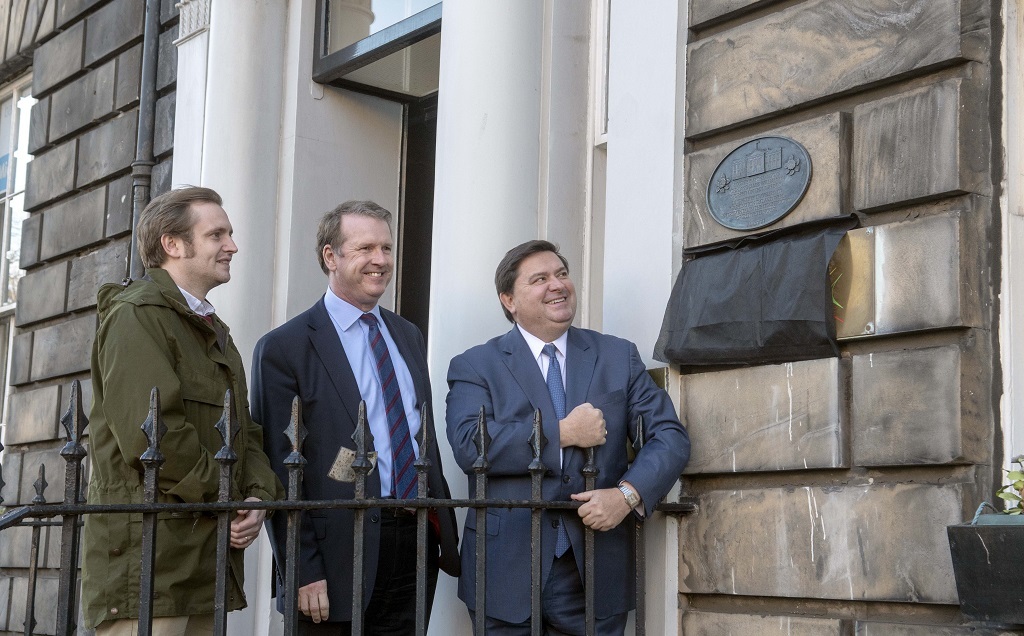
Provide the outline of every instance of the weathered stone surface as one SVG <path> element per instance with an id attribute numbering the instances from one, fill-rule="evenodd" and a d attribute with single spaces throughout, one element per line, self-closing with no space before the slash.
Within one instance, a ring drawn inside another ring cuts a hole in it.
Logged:
<path id="1" fill-rule="evenodd" d="M 749 10 L 772 2 L 775 0 L 689 0 L 688 22 L 690 28 L 700 27 L 710 22 L 712 23 L 720 21 L 741 13 L 745 10 Z"/>
<path id="2" fill-rule="evenodd" d="M 177 64 L 177 48 L 174 43 L 178 36 L 178 26 L 176 25 L 160 34 L 159 41 L 159 48 L 157 62 L 157 90 L 162 91 L 175 82 L 176 78 Z"/>
<path id="3" fill-rule="evenodd" d="M 683 377 L 683 407 L 689 433 L 693 442 L 690 461 L 685 472 L 691 474 L 835 468 L 844 466 L 843 439 L 845 392 L 838 359 L 833 358 L 688 375 Z"/>
<path id="4" fill-rule="evenodd" d="M 62 27 L 77 18 L 86 11 L 105 1 L 106 0 L 56 0 L 58 6 L 57 11 L 57 22 L 58 26 Z"/>
<path id="5" fill-rule="evenodd" d="M 28 568 L 30 559 L 32 529 L 28 525 L 9 528 L 4 530 L 4 541 L 0 542 L 0 567 L 9 568 Z M 40 566 L 43 561 L 40 557 Z"/>
<path id="6" fill-rule="evenodd" d="M 682 620 L 683 634 L 698 634 L 702 636 L 733 636 L 739 634 L 744 634 L 769 636 L 775 634 L 790 636 L 838 636 L 842 635 L 841 622 L 837 619 L 824 619 L 790 616 L 771 616 L 744 614 L 726 614 L 691 610 L 684 612 Z"/>
<path id="7" fill-rule="evenodd" d="M 7 53 L 6 57 L 8 61 L 16 57 L 30 55 L 34 44 L 53 30 L 54 3 L 46 0 L 23 0 L 14 4 L 16 9 L 8 29 Z"/>
<path id="8" fill-rule="evenodd" d="M 142 45 L 138 44 L 117 57 L 117 82 L 115 92 L 115 109 L 123 110 L 138 101 L 140 86 Z"/>
<path id="9" fill-rule="evenodd" d="M 2 497 L 4 505 L 10 505 L 17 502 L 20 485 L 21 473 L 22 453 L 18 452 L 12 452 L 10 448 L 4 452 L 2 467 L 2 475 L 5 483 L 0 493 Z"/>
<path id="10" fill-rule="evenodd" d="M 75 181 L 75 166 L 77 154 L 78 140 L 73 139 L 36 157 L 27 165 L 27 181 L 25 197 L 25 210 L 32 210 L 52 200 L 73 190 Z"/>
<path id="11" fill-rule="evenodd" d="M 13 393 L 10 398 L 6 445 L 22 444 L 53 439 L 56 437 L 58 416 L 59 385 L 46 387 Z"/>
<path id="12" fill-rule="evenodd" d="M 28 268 L 36 265 L 39 261 L 39 249 L 41 234 L 42 215 L 37 213 L 31 215 L 22 222 L 22 233 L 19 260 L 19 265 L 23 268 Z"/>
<path id="13" fill-rule="evenodd" d="M 34 331 L 34 343 L 32 355 L 32 380 L 40 380 L 58 376 L 87 371 L 96 328 L 96 316 L 87 315 Z"/>
<path id="14" fill-rule="evenodd" d="M 961 176 L 961 114 L 963 107 L 961 95 L 961 80 L 957 79 L 858 106 L 854 109 L 853 196 L 854 208 L 868 210 L 964 191 L 966 187 Z"/>
<path id="15" fill-rule="evenodd" d="M 845 0 L 817 0 L 797 5 L 690 44 L 687 48 L 686 93 L 687 97 L 686 134 L 692 137 L 753 119 L 954 60 L 962 59 L 969 47 L 963 45 L 962 38 L 974 28 L 972 20 L 964 17 L 961 0 L 909 0 L 897 4 L 884 0 L 867 0 L 853 4 Z"/>
<path id="16" fill-rule="evenodd" d="M 114 96 L 115 61 L 112 61 L 54 92 L 52 96 L 52 124 L 50 128 L 50 139 L 57 141 L 80 130 L 94 121 L 102 118 L 112 112 Z"/>
<path id="17" fill-rule="evenodd" d="M 108 184 L 107 189 L 107 204 L 105 236 L 109 238 L 130 231 L 131 225 L 133 199 L 132 194 L 132 178 L 130 174 Z"/>
<path id="18" fill-rule="evenodd" d="M 16 311 L 16 325 L 21 326 L 62 314 L 65 310 L 65 298 L 68 285 L 68 276 L 69 263 L 65 261 L 47 267 L 31 270 L 19 283 L 19 293 Z"/>
<path id="19" fill-rule="evenodd" d="M 42 494 L 46 501 L 50 503 L 59 502 L 63 499 L 65 464 L 64 460 L 59 454 L 59 449 L 39 451 L 32 451 L 24 453 L 22 458 L 23 466 L 21 487 L 19 497 L 19 504 L 29 504 L 37 495 L 36 484 L 39 483 L 40 473 L 40 466 L 45 466 L 45 478 L 46 484 Z"/>
<path id="20" fill-rule="evenodd" d="M 40 46 L 35 52 L 33 58 L 33 95 L 41 96 L 59 83 L 77 73 L 83 67 L 83 50 L 85 31 L 85 23 L 80 23 L 71 27 Z"/>
<path id="21" fill-rule="evenodd" d="M 69 199 L 43 212 L 41 245 L 40 250 L 42 260 L 47 260 L 102 240 L 105 214 L 106 192 L 104 187 L 98 187 Z"/>
<path id="22" fill-rule="evenodd" d="M 50 97 L 45 97 L 32 106 L 30 121 L 28 153 L 35 155 L 38 151 L 48 144 L 48 131 L 49 119 Z"/>
<path id="23" fill-rule="evenodd" d="M 179 13 L 177 5 L 177 0 L 161 0 L 160 20 L 161 24 L 165 24 L 178 17 Z"/>
<path id="24" fill-rule="evenodd" d="M 144 27 L 145 3 L 134 0 L 114 0 L 87 18 L 84 61 L 85 65 L 91 65 L 105 57 L 125 47 L 133 40 L 142 36 Z"/>
<path id="25" fill-rule="evenodd" d="M 991 629 L 977 626 L 946 626 L 930 624 L 923 624 L 915 625 L 891 623 L 864 621 L 856 621 L 855 626 L 855 636 L 1010 636 L 1021 632 L 1014 630 Z"/>
<path id="26" fill-rule="evenodd" d="M 54 634 L 59 587 L 59 578 L 41 577 L 37 581 L 35 596 L 35 617 L 37 625 L 34 633 L 47 636 Z M 9 618 L 10 624 L 18 631 L 23 631 L 23 624 L 25 620 L 25 605 L 24 601 L 27 597 L 28 585 L 28 578 L 17 577 L 13 579 L 11 612 Z"/>
<path id="27" fill-rule="evenodd" d="M 844 209 L 848 147 L 846 132 L 848 125 L 842 114 L 834 113 L 813 120 L 779 128 L 757 136 L 781 136 L 791 138 L 804 146 L 811 158 L 813 174 L 807 192 L 795 209 L 774 224 L 755 231 L 760 232 L 795 225 L 809 221 L 835 217 L 849 212 Z M 757 137 L 750 137 L 686 155 L 685 161 L 686 191 L 686 212 L 683 216 L 684 226 L 684 244 L 687 248 L 739 238 L 751 233 L 732 230 L 721 225 L 712 217 L 707 204 L 707 188 L 717 166 L 730 152 Z"/>
<path id="28" fill-rule="evenodd" d="M 959 347 L 954 345 L 913 350 L 900 350 L 853 356 L 851 418 L 853 434 L 852 448 L 854 463 L 860 466 L 906 465 L 956 462 L 963 459 L 961 404 L 961 356 Z"/>
<path id="29" fill-rule="evenodd" d="M 118 282 L 124 278 L 126 269 L 125 264 L 128 251 L 128 243 L 126 239 L 105 245 L 101 248 L 79 257 L 73 261 L 71 275 L 75 283 L 68 293 L 68 311 L 75 311 L 96 305 L 96 294 L 101 283 Z"/>
<path id="30" fill-rule="evenodd" d="M 93 182 L 129 168 L 134 159 L 138 111 L 130 111 L 83 135 L 80 139 L 77 186 L 81 187 Z"/>
<path id="31" fill-rule="evenodd" d="M 170 190 L 172 186 L 171 180 L 173 165 L 173 157 L 167 157 L 161 161 L 153 168 L 151 194 L 154 197 Z"/>
<path id="32" fill-rule="evenodd" d="M 8 577 L 0 577 L 0 608 L 9 608 L 12 582 L 12 579 Z M 6 630 L 9 629 L 7 612 L 3 612 L 0 616 L 0 629 Z"/>
<path id="33" fill-rule="evenodd" d="M 161 156 L 170 152 L 173 147 L 176 94 L 173 92 L 157 100 L 155 115 L 154 146 L 154 156 Z"/>
<path id="34" fill-rule="evenodd" d="M 957 604 L 957 598 L 950 561 L 938 555 L 949 554 L 945 526 L 962 522 L 962 485 L 898 484 L 894 485 L 852 485 L 824 488 L 762 488 L 708 492 L 699 495 L 700 514 L 681 518 L 680 525 L 680 578 L 681 592 L 767 596 Z"/>
<path id="35" fill-rule="evenodd" d="M 30 381 L 31 359 L 34 336 L 34 332 L 24 332 L 22 333 L 16 333 L 14 337 L 11 352 L 11 376 L 10 381 L 12 385 L 17 385 L 24 384 Z"/>

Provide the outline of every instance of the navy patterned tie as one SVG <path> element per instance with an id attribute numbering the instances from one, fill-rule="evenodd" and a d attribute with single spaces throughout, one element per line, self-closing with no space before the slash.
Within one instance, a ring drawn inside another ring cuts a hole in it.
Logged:
<path id="1" fill-rule="evenodd" d="M 542 352 L 549 357 L 549 364 L 546 379 L 547 386 L 551 397 L 556 415 L 560 422 L 566 415 L 566 396 L 563 384 L 560 365 L 557 359 L 555 346 L 549 343 L 544 345 Z M 560 515 L 560 522 L 556 540 L 555 553 L 556 559 L 562 556 L 569 550 L 570 542 L 565 526 L 564 515 Z"/>
<path id="2" fill-rule="evenodd" d="M 393 364 L 385 341 L 380 331 L 376 317 L 372 314 L 364 313 L 361 318 L 368 326 L 368 342 L 375 358 L 383 395 L 389 430 L 392 454 L 392 495 L 398 499 L 406 499 L 415 495 L 416 479 L 414 467 L 414 456 L 409 426 L 406 417 L 403 402 Z"/>

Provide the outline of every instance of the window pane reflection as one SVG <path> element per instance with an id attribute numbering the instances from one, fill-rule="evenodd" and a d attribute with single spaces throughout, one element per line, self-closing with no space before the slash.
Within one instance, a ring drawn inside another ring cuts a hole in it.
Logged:
<path id="1" fill-rule="evenodd" d="M 439 3 L 435 0 L 328 0 L 328 54 L 333 53 Z"/>

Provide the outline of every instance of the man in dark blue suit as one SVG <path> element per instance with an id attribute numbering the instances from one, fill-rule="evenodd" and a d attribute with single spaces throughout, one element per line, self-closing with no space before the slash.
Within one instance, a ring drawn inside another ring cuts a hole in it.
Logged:
<path id="1" fill-rule="evenodd" d="M 294 396 L 300 396 L 307 435 L 303 450 L 307 463 L 303 472 L 302 498 L 310 501 L 354 498 L 353 438 L 360 399 L 365 401 L 377 462 L 367 481 L 367 495 L 408 499 L 416 497 L 414 460 L 420 452 L 415 440 L 422 426 L 433 426 L 420 420 L 420 407 L 431 396 L 424 340 L 417 326 L 377 305 L 393 274 L 391 213 L 370 201 L 349 201 L 326 214 L 319 224 L 317 251 L 321 267 L 328 277 L 328 291 L 314 306 L 263 337 L 255 348 L 252 369 L 252 414 L 264 428 L 264 446 L 274 469 L 285 484 L 288 480 L 284 461 L 292 449 L 285 433 Z M 353 514 L 350 510 L 313 510 L 302 516 L 298 601 L 301 619 L 299 634 L 349 635 L 352 609 Z M 404 508 L 370 508 L 365 518 L 364 568 L 365 634 L 412 634 L 415 626 L 416 517 Z M 428 560 L 428 611 L 432 600 L 438 569 L 458 577 L 457 529 L 451 508 L 432 515 Z M 450 498 L 436 444 L 431 447 L 428 497 Z M 279 573 L 285 569 L 286 514 L 271 517 L 270 534 Z"/>
<path id="2" fill-rule="evenodd" d="M 506 317 L 516 325 L 507 333 L 454 358 L 448 372 L 447 431 L 458 464 L 469 474 L 478 455 L 473 439 L 480 406 L 484 406 L 492 440 L 488 454 L 490 467 L 487 496 L 502 499 L 529 499 L 531 481 L 527 468 L 533 458 L 530 440 L 535 408 L 542 412 L 544 433 L 549 442 L 541 457 L 548 470 L 543 482 L 544 499 L 554 501 L 574 500 L 584 502 L 576 512 L 545 512 L 542 527 L 542 600 L 546 634 L 584 634 L 583 525 L 598 531 L 595 536 L 595 597 L 598 634 L 623 634 L 627 612 L 634 607 L 633 523 L 651 514 L 654 506 L 674 485 L 689 458 L 689 439 L 667 394 L 652 382 L 635 346 L 626 340 L 571 326 L 576 310 L 576 295 L 565 258 L 548 241 L 530 241 L 508 251 L 496 270 L 495 285 Z M 492 634 L 530 634 L 530 510 L 494 508 L 487 513 L 487 633 Z M 475 538 L 475 514 L 466 517 L 459 595 L 475 613 Z M 597 488 L 585 492 L 581 470 L 588 447 L 596 447 Z M 645 443 L 632 464 L 627 464 L 627 447 L 637 436 L 636 420 L 643 415 Z"/>

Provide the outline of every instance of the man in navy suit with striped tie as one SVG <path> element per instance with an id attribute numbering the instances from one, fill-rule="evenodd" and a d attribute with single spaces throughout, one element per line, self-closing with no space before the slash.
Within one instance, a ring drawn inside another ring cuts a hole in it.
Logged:
<path id="1" fill-rule="evenodd" d="M 689 439 L 667 394 L 653 383 L 635 346 L 626 340 L 571 326 L 576 310 L 576 295 L 565 258 L 548 241 L 530 241 L 508 251 L 496 270 L 495 285 L 505 315 L 514 325 L 510 331 L 452 359 L 448 373 L 447 430 L 457 463 L 470 474 L 478 453 L 473 440 L 479 408 L 485 407 L 490 436 L 488 498 L 530 499 L 531 428 L 535 409 L 540 409 L 547 443 L 541 458 L 547 469 L 542 486 L 545 500 L 583 502 L 577 512 L 545 511 L 542 525 L 542 610 L 545 634 L 584 634 L 585 598 L 583 585 L 584 525 L 595 529 L 595 607 L 597 634 L 622 635 L 628 611 L 635 606 L 633 550 L 634 522 L 648 515 L 673 486 L 689 458 Z M 531 510 L 492 507 L 487 513 L 486 628 L 487 634 L 530 635 Z M 459 594 L 475 618 L 475 544 L 477 531 L 475 515 L 466 516 Z M 581 470 L 589 447 L 596 447 L 596 489 L 585 491 Z M 627 464 L 627 447 L 637 436 L 637 417 L 643 415 L 645 443 L 632 464 Z"/>
<path id="2" fill-rule="evenodd" d="M 393 275 L 391 212 L 370 201 L 348 201 L 328 213 L 321 220 L 317 236 L 317 256 L 329 282 L 327 292 L 314 306 L 263 337 L 254 349 L 252 416 L 265 427 L 264 445 L 276 473 L 287 483 L 285 460 L 292 448 L 284 432 L 288 425 L 292 398 L 300 396 L 307 435 L 303 450 L 307 463 L 303 471 L 302 498 L 309 500 L 351 499 L 354 495 L 353 440 L 359 401 L 364 401 L 377 462 L 367 481 L 367 495 L 405 499 L 417 497 L 414 461 L 420 451 L 415 441 L 422 426 L 433 426 L 420 420 L 420 407 L 431 398 L 425 343 L 417 326 L 377 305 Z M 300 540 L 298 609 L 302 613 L 299 634 L 333 636 L 350 633 L 352 605 L 353 511 L 332 509 L 304 512 Z M 374 635 L 409 635 L 415 630 L 416 518 L 405 508 L 370 508 L 364 526 L 364 633 Z M 439 567 L 453 576 L 458 576 L 457 531 L 451 508 L 434 513 L 428 549 L 428 612 Z M 450 498 L 436 444 L 431 447 L 428 497 Z M 286 515 L 273 515 L 269 527 L 279 573 L 285 571 Z M 277 590 L 284 590 L 279 576 Z"/>

